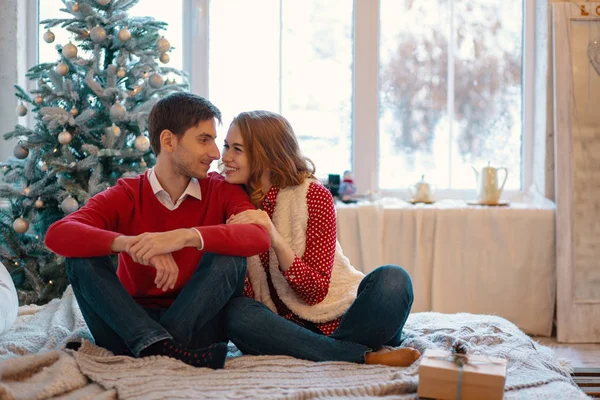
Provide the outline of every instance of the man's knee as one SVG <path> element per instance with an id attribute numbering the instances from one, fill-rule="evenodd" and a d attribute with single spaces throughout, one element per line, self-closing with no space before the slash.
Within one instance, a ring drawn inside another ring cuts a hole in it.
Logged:
<path id="1" fill-rule="evenodd" d="M 203 255 L 203 261 L 207 262 L 214 266 L 218 266 L 219 269 L 225 271 L 233 271 L 245 275 L 246 271 L 247 263 L 246 257 L 222 255 L 211 253 L 207 253 Z"/>

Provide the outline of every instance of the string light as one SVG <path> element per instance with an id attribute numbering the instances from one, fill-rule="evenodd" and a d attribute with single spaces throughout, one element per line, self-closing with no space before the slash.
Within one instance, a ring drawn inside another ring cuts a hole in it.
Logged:
<path id="1" fill-rule="evenodd" d="M 54 283 L 51 279 L 48 283 L 51 285 L 55 284 Z"/>

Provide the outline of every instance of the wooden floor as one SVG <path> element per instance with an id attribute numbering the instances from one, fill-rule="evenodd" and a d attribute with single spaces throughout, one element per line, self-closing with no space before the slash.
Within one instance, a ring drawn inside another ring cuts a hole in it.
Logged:
<path id="1" fill-rule="evenodd" d="M 540 337 L 532 337 L 533 340 L 545 346 L 553 348 L 559 358 L 564 358 L 571 361 L 572 368 L 600 368 L 600 344 L 571 344 L 557 343 L 556 338 Z"/>

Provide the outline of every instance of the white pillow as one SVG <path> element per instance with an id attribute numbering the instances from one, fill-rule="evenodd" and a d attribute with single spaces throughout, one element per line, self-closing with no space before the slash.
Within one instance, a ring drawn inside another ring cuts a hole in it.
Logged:
<path id="1" fill-rule="evenodd" d="M 10 275 L 2 263 L 0 263 L 0 335 L 9 329 L 15 321 L 18 313 L 18 299 L 16 290 L 14 284 Z"/>

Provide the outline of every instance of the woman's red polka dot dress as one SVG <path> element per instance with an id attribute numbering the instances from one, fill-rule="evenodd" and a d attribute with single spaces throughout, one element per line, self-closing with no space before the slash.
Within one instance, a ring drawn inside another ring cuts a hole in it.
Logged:
<path id="1" fill-rule="evenodd" d="M 331 195 L 327 189 L 319 184 L 311 183 L 307 192 L 308 220 L 306 239 L 306 249 L 302 258 L 296 257 L 291 267 L 283 273 L 289 284 L 302 299 L 309 305 L 317 304 L 325 298 L 328 291 L 334 260 L 336 245 L 336 220 L 335 207 Z M 280 315 L 288 319 L 304 325 L 305 321 L 291 312 L 279 298 L 273 286 L 269 270 L 269 251 L 259 254 L 262 265 L 265 269 L 272 299 Z M 279 186 L 272 186 L 263 202 L 263 208 L 271 218 L 276 206 L 276 198 L 279 191 Z M 323 334 L 330 335 L 337 329 L 341 318 L 332 321 L 314 324 Z M 244 294 L 249 297 L 255 297 L 247 277 Z"/>

